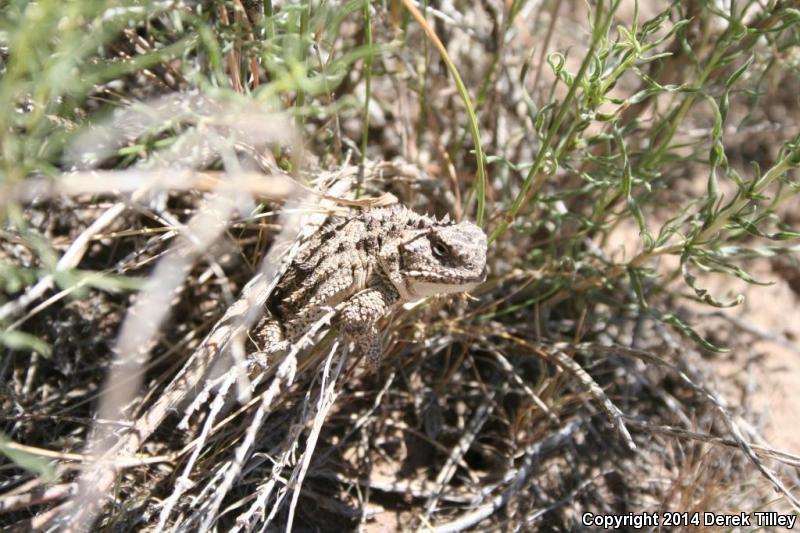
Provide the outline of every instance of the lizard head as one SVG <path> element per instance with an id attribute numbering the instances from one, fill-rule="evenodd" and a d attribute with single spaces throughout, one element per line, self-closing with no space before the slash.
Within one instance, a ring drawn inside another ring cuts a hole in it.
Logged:
<path id="1" fill-rule="evenodd" d="M 462 222 L 457 224 L 444 222 L 435 223 L 416 232 L 399 246 L 400 262 L 400 273 L 409 294 L 418 297 L 447 293 L 466 291 L 486 280 L 487 237 L 480 228 L 469 222 Z"/>

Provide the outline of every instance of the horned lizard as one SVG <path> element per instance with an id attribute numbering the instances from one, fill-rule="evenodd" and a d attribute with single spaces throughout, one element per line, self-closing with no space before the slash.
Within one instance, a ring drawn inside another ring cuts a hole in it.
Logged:
<path id="1" fill-rule="evenodd" d="M 377 322 L 395 306 L 431 295 L 467 291 L 486 280 L 487 237 L 480 228 L 469 222 L 454 223 L 448 217 L 438 220 L 434 217 L 420 215 L 400 205 L 362 210 L 351 216 L 330 218 L 300 249 L 266 302 L 267 315 L 258 328 L 258 336 L 265 345 L 261 357 L 283 353 L 332 307 L 338 310 L 334 320 L 342 333 L 367 355 L 373 366 L 379 361 L 382 349 Z"/>

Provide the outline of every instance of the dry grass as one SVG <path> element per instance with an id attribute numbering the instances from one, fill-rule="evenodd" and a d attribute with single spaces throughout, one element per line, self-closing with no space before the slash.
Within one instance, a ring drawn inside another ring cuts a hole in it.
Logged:
<path id="1" fill-rule="evenodd" d="M 717 8 L 706 2 L 671 4 L 525 2 L 458 4 L 284 3 L 238 1 L 152 4 L 149 12 L 127 3 L 12 3 L 3 11 L 1 100 L 10 110 L 0 112 L 3 215 L 0 243 L 0 527 L 119 530 L 580 530 L 583 513 L 800 511 L 796 493 L 800 456 L 775 449 L 762 437 L 763 414 L 751 408 L 751 397 L 770 383 L 742 383 L 721 374 L 720 346 L 735 355 L 725 365 L 727 376 L 752 376 L 754 337 L 792 347 L 794 340 L 729 319 L 712 322 L 707 308 L 726 318 L 729 296 L 705 289 L 721 277 L 756 282 L 745 270 L 771 260 L 789 287 L 797 274 L 795 223 L 800 105 L 784 87 L 797 81 L 797 5 L 792 1 Z M 262 371 L 252 364 L 254 328 L 270 290 L 297 247 L 329 215 L 393 200 L 419 211 L 480 219 L 491 236 L 489 280 L 470 294 L 409 304 L 385 321 L 381 368 L 372 372 L 321 319 L 286 357 Z"/>

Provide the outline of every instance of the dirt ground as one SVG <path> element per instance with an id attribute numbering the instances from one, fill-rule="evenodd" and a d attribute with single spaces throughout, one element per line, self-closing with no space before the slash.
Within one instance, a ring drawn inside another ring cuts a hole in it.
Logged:
<path id="1" fill-rule="evenodd" d="M 798 295 L 782 277 L 774 273 L 762 279 L 774 280 L 774 285 L 766 287 L 748 287 L 744 289 L 745 301 L 741 309 L 726 312 L 757 332 L 751 350 L 757 358 L 753 376 L 736 376 L 740 380 L 753 379 L 752 405 L 755 411 L 764 414 L 764 435 L 771 444 L 780 450 L 800 455 L 800 427 L 797 423 L 797 410 L 800 405 L 800 347 L 796 344 L 800 336 L 800 303 Z M 746 364 L 751 354 L 736 352 L 731 354 L 731 369 Z M 724 376 L 726 364 L 719 371 Z"/>
<path id="2" fill-rule="evenodd" d="M 711 356 L 711 368 L 715 371 L 717 388 L 721 391 L 733 410 L 742 405 L 747 405 L 751 414 L 757 415 L 761 432 L 768 444 L 784 452 L 800 455 L 800 426 L 797 422 L 797 411 L 800 404 L 800 332 L 800 297 L 797 271 L 781 258 L 757 259 L 747 270 L 758 281 L 767 285 L 752 285 L 730 276 L 704 275 L 700 284 L 721 301 L 733 301 L 739 294 L 745 298 L 740 305 L 710 313 L 707 306 L 684 304 L 699 316 L 707 316 L 707 322 L 693 324 L 720 345 L 732 347 L 729 352 Z M 620 226 L 609 244 L 617 260 L 633 257 L 639 249 L 638 229 L 631 223 Z M 715 333 L 721 330 L 736 330 L 748 339 L 715 338 Z M 678 268 L 678 262 L 668 257 L 661 265 L 664 272 Z M 684 286 L 679 291 L 688 291 Z"/>

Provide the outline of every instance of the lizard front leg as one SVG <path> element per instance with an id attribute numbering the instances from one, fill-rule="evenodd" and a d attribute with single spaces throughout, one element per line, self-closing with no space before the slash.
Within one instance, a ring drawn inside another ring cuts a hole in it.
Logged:
<path id="1" fill-rule="evenodd" d="M 284 337 L 283 330 L 278 320 L 268 315 L 262 318 L 254 329 L 258 343 L 262 349 L 252 355 L 254 363 L 263 368 L 269 366 L 270 360 L 277 356 L 285 354 L 289 347 L 289 342 Z"/>
<path id="2" fill-rule="evenodd" d="M 354 341 L 358 349 L 364 352 L 373 368 L 377 365 L 382 355 L 382 348 L 380 334 L 377 325 L 378 321 L 389 312 L 392 306 L 398 299 L 397 293 L 387 287 L 367 289 L 356 294 L 344 303 L 339 315 L 339 320 L 343 331 L 348 338 Z"/>

